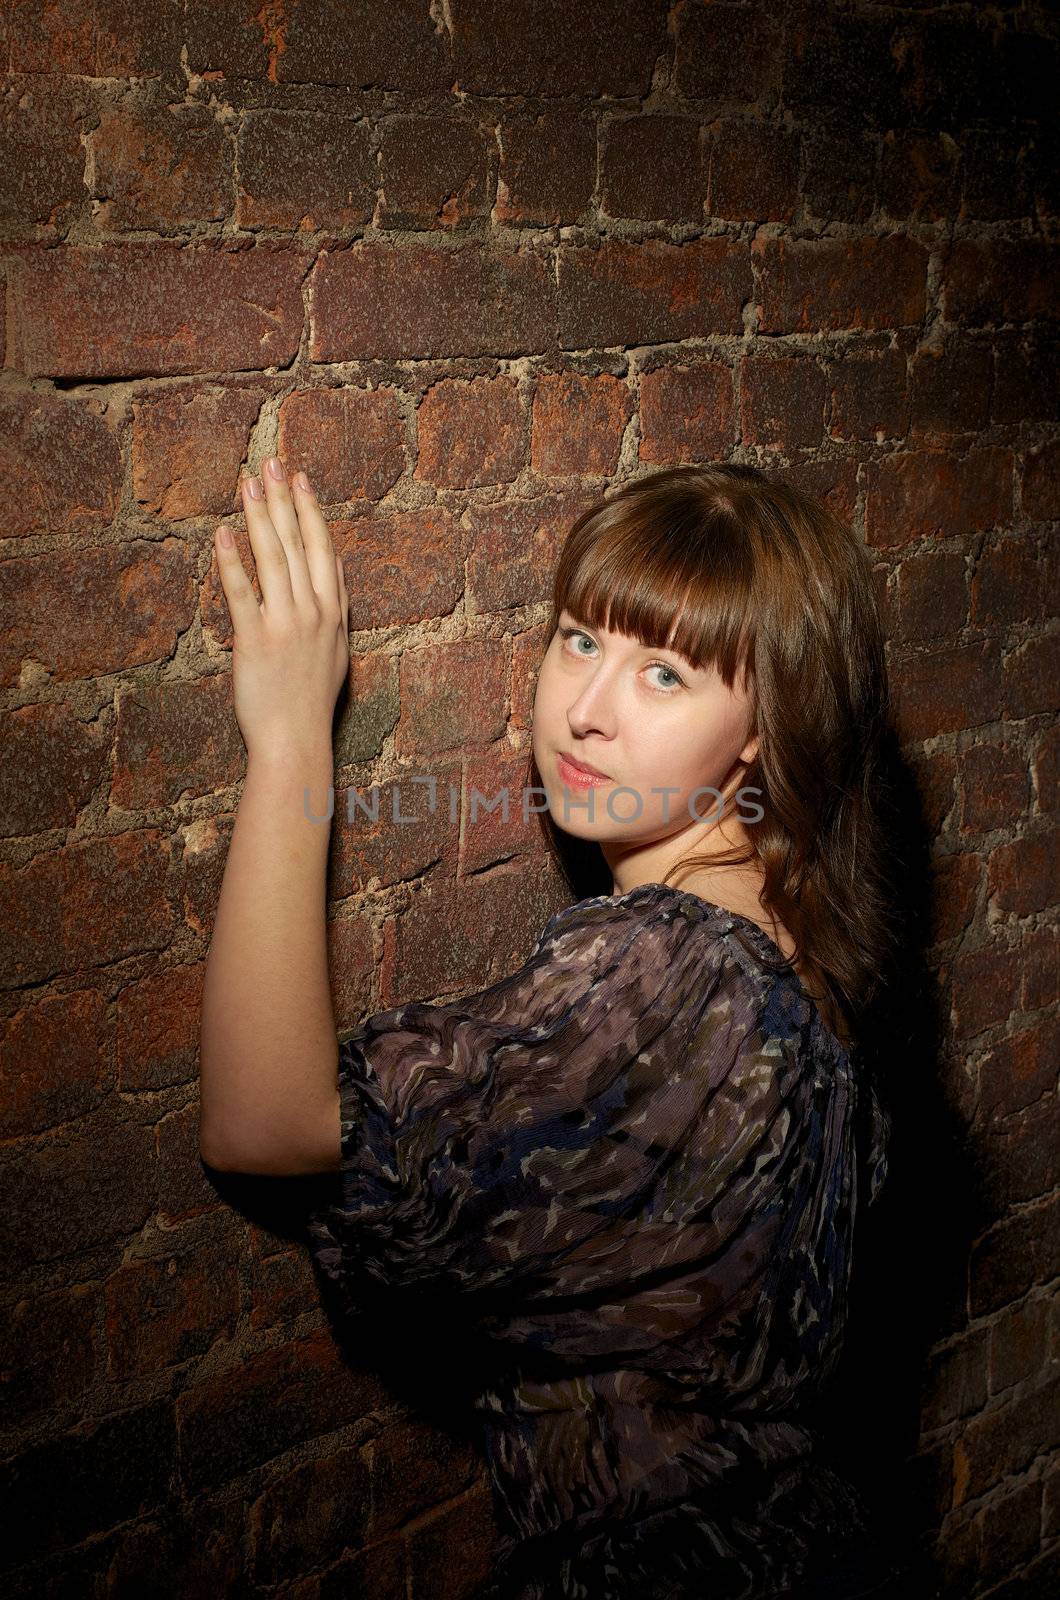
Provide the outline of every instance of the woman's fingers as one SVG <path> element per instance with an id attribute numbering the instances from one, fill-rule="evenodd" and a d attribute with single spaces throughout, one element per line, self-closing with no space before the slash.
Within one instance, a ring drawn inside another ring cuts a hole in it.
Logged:
<path id="1" fill-rule="evenodd" d="M 336 594 L 334 565 L 337 558 L 332 537 L 315 495 L 303 473 L 297 473 L 292 481 L 293 492 L 307 569 L 314 589 L 322 604 L 328 604 Z"/>
<path id="2" fill-rule="evenodd" d="M 261 479 L 254 476 L 245 476 L 240 480 L 246 524 L 256 567 L 264 605 L 272 608 L 290 606 L 294 592 L 290 553 L 275 524 Z"/>
<path id="3" fill-rule="evenodd" d="M 234 629 L 248 635 L 251 629 L 260 622 L 261 609 L 240 557 L 232 530 L 223 525 L 215 530 L 214 548 L 223 589 Z"/>

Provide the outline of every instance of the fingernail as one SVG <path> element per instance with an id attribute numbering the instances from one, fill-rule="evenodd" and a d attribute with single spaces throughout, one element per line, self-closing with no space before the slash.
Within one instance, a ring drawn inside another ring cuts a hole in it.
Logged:
<path id="1" fill-rule="evenodd" d="M 276 480 L 282 481 L 286 477 L 282 463 L 278 457 L 272 457 L 267 460 L 266 466 L 271 476 Z"/>
<path id="2" fill-rule="evenodd" d="M 307 476 L 304 471 L 299 471 L 292 481 L 298 488 L 304 491 L 310 491 L 311 487 Z"/>
<path id="3" fill-rule="evenodd" d="M 251 498 L 256 500 L 264 498 L 264 493 L 260 478 L 248 475 L 243 480 L 246 486 L 248 494 Z"/>

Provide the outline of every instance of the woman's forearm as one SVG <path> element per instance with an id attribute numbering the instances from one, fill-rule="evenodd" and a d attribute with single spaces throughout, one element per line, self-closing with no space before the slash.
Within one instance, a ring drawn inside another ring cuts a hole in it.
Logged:
<path id="1" fill-rule="evenodd" d="M 329 984 L 326 939 L 326 866 L 331 825 L 325 818 L 334 768 L 330 729 L 299 746 L 250 757 L 230 844 L 205 973 L 200 1024 L 200 1149 L 204 1160 L 215 1167 L 264 1173 L 324 1170 L 338 1158 L 337 1037 Z M 325 1135 L 333 1123 L 335 1149 L 329 1162 Z"/>

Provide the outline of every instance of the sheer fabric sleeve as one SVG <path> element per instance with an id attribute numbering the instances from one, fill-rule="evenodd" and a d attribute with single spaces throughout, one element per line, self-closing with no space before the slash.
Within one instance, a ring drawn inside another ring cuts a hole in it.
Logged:
<path id="1" fill-rule="evenodd" d="M 443 1288 L 463 1296 L 516 1295 L 525 1309 L 547 1302 L 553 1312 L 564 1296 L 634 1294 L 639 1284 L 682 1272 L 746 1223 L 750 1209 L 769 1201 L 792 1123 L 784 1076 L 794 1058 L 775 1035 L 758 1029 L 760 998 L 745 968 L 685 899 L 650 895 L 582 901 L 552 917 L 525 966 L 482 992 L 444 1005 L 413 1003 L 373 1015 L 340 1047 L 341 1151 L 340 1196 L 310 1216 L 310 1244 L 324 1272 L 353 1292 L 360 1273 L 395 1288 Z M 755 1254 L 752 1222 L 746 1259 Z"/>

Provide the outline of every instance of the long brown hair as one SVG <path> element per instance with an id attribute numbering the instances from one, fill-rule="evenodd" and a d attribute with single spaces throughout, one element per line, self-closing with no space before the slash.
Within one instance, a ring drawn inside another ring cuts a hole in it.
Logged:
<path id="1" fill-rule="evenodd" d="M 757 861 L 763 877 L 762 903 L 793 935 L 799 978 L 842 1043 L 851 1045 L 898 939 L 878 786 L 883 782 L 882 743 L 890 710 L 882 625 L 867 551 L 851 530 L 818 499 L 751 466 L 723 463 L 669 468 L 630 481 L 583 513 L 568 533 L 554 574 L 550 641 L 563 608 L 591 626 L 610 628 L 658 648 L 668 643 L 699 667 L 714 665 L 729 688 L 744 672 L 760 745 L 741 782 L 763 814 L 747 830 L 748 850 L 682 858 L 664 880 L 697 864 L 736 866 Z M 541 823 L 569 886 L 578 893 L 559 830 L 546 810 Z"/>

